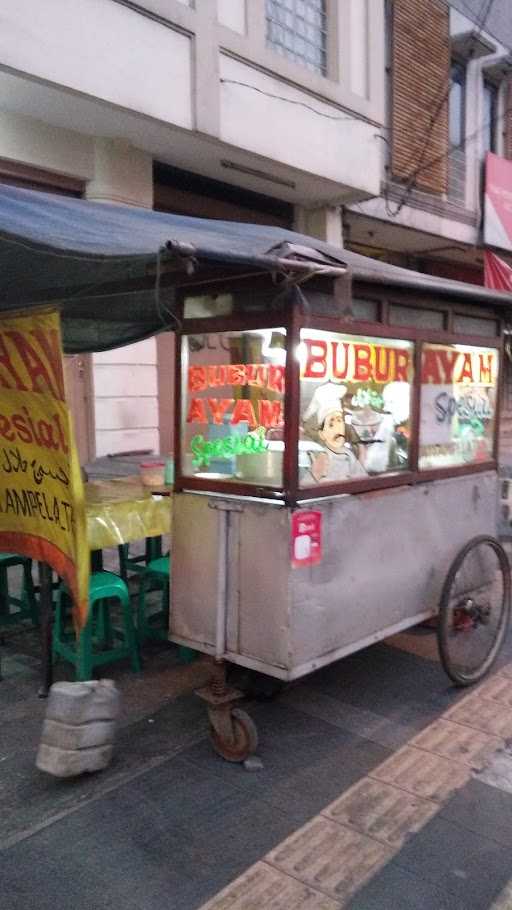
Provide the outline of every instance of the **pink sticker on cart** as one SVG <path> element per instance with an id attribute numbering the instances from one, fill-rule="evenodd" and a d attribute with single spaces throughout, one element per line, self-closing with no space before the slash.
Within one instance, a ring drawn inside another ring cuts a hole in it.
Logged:
<path id="1" fill-rule="evenodd" d="M 295 511 L 292 516 L 291 535 L 291 560 L 293 568 L 315 565 L 322 561 L 322 512 L 309 510 L 311 511 Z"/>

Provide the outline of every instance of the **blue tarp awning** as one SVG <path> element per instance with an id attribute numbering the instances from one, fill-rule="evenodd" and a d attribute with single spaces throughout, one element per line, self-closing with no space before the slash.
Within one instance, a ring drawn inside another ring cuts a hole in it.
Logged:
<path id="1" fill-rule="evenodd" d="M 39 306 L 43 303 L 58 304 L 62 311 L 65 347 L 70 352 L 101 350 L 129 343 L 173 326 L 174 287 L 183 277 L 183 271 L 176 271 L 174 280 L 167 274 L 158 296 L 155 291 L 157 260 L 163 267 L 172 254 L 162 252 L 170 241 L 192 246 L 200 266 L 224 267 L 227 274 L 242 266 L 270 272 L 275 255 L 271 249 L 286 241 L 322 252 L 335 261 L 347 263 L 355 278 L 465 299 L 469 302 L 512 306 L 512 295 L 489 291 L 457 282 L 449 282 L 385 264 L 278 227 L 201 219 L 162 213 L 127 206 L 96 203 L 8 186 L 0 184 L 0 311 Z"/>

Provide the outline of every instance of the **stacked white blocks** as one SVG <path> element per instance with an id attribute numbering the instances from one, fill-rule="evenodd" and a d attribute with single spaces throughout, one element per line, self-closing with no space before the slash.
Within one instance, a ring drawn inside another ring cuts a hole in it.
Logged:
<path id="1" fill-rule="evenodd" d="M 57 777 L 69 777 L 100 770 L 108 766 L 113 752 L 116 723 L 120 707 L 120 695 L 112 680 L 103 679 L 77 683 L 63 682 L 54 684 L 50 690 L 41 740 L 35 764 L 39 769 Z"/>

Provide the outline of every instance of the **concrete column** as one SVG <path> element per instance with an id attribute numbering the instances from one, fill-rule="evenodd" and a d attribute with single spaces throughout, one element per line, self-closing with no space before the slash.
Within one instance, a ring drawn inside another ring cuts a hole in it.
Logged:
<path id="1" fill-rule="evenodd" d="M 94 143 L 94 178 L 87 183 L 85 196 L 89 201 L 119 203 L 148 208 L 153 207 L 153 185 L 152 156 L 135 148 L 127 140 L 99 138 Z"/>
<path id="2" fill-rule="evenodd" d="M 202 0 L 196 7 L 196 30 L 194 42 L 194 76 L 195 98 L 195 128 L 200 132 L 215 136 L 220 136 L 219 49 L 217 42 L 214 37 L 217 23 L 217 5 L 216 0 Z"/>
<path id="3" fill-rule="evenodd" d="M 96 452 L 98 456 L 117 452 L 139 450 L 159 451 L 156 341 L 154 337 L 141 342 L 108 352 L 92 354 L 93 372 Z M 94 178 L 87 184 L 86 197 L 90 201 L 130 205 L 150 209 L 153 205 L 153 177 L 151 156 L 131 146 L 127 141 L 101 138 L 95 141 L 94 156 Z"/>
<path id="4" fill-rule="evenodd" d="M 294 229 L 300 232 L 333 244 L 334 246 L 343 247 L 343 235 L 342 212 L 340 206 L 326 206 L 313 209 L 309 209 L 298 206 L 295 208 Z"/>

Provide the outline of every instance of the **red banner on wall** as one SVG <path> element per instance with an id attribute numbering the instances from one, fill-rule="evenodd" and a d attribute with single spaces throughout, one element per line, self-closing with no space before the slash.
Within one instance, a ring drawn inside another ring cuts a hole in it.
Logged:
<path id="1" fill-rule="evenodd" d="M 492 153 L 487 153 L 486 160 L 484 219 L 484 244 L 512 252 L 512 162 Z"/>
<path id="2" fill-rule="evenodd" d="M 509 264 L 499 257 L 487 250 L 484 253 L 485 287 L 508 292 L 512 292 L 512 268 Z"/>

